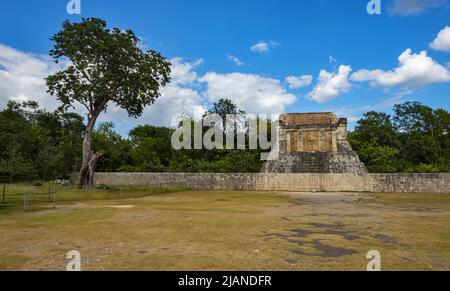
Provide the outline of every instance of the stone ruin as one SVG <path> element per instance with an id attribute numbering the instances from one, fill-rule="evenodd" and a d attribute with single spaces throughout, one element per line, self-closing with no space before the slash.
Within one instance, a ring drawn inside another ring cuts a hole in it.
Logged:
<path id="1" fill-rule="evenodd" d="M 271 154 L 273 158 L 265 164 L 262 172 L 267 173 L 346 173 L 358 175 L 362 175 L 367 173 L 366 168 L 352 148 L 347 139 L 347 119 L 339 118 L 333 113 L 305 113 L 301 114 L 284 114 L 280 116 L 279 127 L 279 133 L 277 148 L 278 156 Z"/>

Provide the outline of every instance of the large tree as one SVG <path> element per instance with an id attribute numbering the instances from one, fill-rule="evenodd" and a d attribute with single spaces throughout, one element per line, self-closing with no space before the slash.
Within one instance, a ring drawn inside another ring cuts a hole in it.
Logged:
<path id="1" fill-rule="evenodd" d="M 87 126 L 84 134 L 82 166 L 80 172 L 80 187 L 92 187 L 96 163 L 102 153 L 94 153 L 91 146 L 93 129 L 100 114 L 108 109 L 108 105 L 112 104 L 126 110 L 130 117 L 139 117 L 146 106 L 153 104 L 160 95 L 160 89 L 170 81 L 170 63 L 159 53 L 153 50 L 143 51 L 138 37 L 130 30 L 122 30 L 118 28 L 108 29 L 105 21 L 95 18 L 84 19 L 79 23 L 64 22 L 61 31 L 51 38 L 54 43 L 54 48 L 49 52 L 56 62 L 67 59 L 71 62 L 66 69 L 50 76 L 46 79 L 50 94 L 55 95 L 62 103 L 62 109 L 67 109 L 78 103 L 84 106 L 87 111 Z"/>

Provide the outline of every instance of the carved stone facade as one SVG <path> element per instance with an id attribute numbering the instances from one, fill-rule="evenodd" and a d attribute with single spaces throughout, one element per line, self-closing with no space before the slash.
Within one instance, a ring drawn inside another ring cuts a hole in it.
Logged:
<path id="1" fill-rule="evenodd" d="M 270 173 L 348 173 L 361 175 L 367 173 L 365 166 L 351 147 L 347 139 L 347 119 L 338 119 L 334 113 L 304 113 L 302 114 L 284 114 L 280 118 L 278 145 L 279 154 L 277 159 L 267 162 L 263 168 L 263 172 Z"/>

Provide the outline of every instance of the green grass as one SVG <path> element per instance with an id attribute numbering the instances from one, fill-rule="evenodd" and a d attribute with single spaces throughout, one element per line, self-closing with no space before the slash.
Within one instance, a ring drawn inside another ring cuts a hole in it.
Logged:
<path id="1" fill-rule="evenodd" d="M 134 198 L 140 198 L 155 195 L 185 191 L 187 188 L 167 185 L 131 186 L 123 186 L 105 187 L 100 186 L 94 189 L 81 189 L 75 186 L 62 186 L 45 183 L 44 185 L 36 187 L 18 184 L 14 185 L 7 185 L 4 203 L 2 203 L 2 194 L 0 191 L 0 213 L 11 213 L 15 211 L 23 211 L 24 207 L 24 194 L 29 193 L 29 211 L 37 211 L 48 208 L 52 208 L 54 205 L 87 201 L 104 200 L 112 200 Z"/>
<path id="2" fill-rule="evenodd" d="M 114 191 L 100 192 L 98 200 L 80 201 L 76 203 L 58 204 L 56 209 L 46 208 L 29 212 L 7 210 L 0 213 L 0 270 L 64 270 L 66 265 L 65 254 L 71 250 L 78 250 L 82 254 L 82 270 L 365 270 L 368 262 L 365 257 L 370 250 L 379 250 L 382 255 L 382 270 L 448 270 L 450 265 L 450 195 L 424 194 L 337 194 L 342 195 L 361 195 L 374 198 L 357 202 L 338 202 L 325 204 L 302 200 L 300 196 L 262 192 L 214 191 L 187 191 L 151 195 L 139 198 L 113 199 Z"/>

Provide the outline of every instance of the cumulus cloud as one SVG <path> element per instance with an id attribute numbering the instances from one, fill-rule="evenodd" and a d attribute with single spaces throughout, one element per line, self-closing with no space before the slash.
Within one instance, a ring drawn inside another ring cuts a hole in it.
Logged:
<path id="1" fill-rule="evenodd" d="M 279 80 L 264 77 L 257 75 L 236 73 L 224 75 L 210 72 L 200 78 L 198 70 L 204 61 L 200 59 L 192 62 L 186 61 L 181 58 L 174 58 L 170 60 L 172 64 L 171 82 L 161 90 L 161 96 L 153 105 L 146 108 L 142 116 L 137 119 L 131 119 L 124 110 L 112 105 L 108 109 L 108 114 L 102 114 L 98 122 L 111 121 L 117 123 L 117 128 L 126 129 L 139 124 L 150 124 L 164 126 L 176 126 L 173 122 L 178 115 L 182 114 L 191 116 L 205 112 L 207 108 L 203 105 L 216 101 L 221 98 L 229 98 L 249 113 L 283 113 L 287 106 L 295 102 L 295 96 L 286 92 Z M 0 45 L 0 108 L 5 106 L 8 100 L 28 101 L 33 100 L 38 101 L 42 108 L 52 111 L 60 105 L 57 99 L 46 93 L 47 89 L 44 78 L 57 71 L 64 69 L 68 64 L 55 64 L 53 60 L 46 56 L 41 56 L 23 52 L 4 45 Z M 76 112 L 84 114 L 83 106 L 77 106 Z"/>
<path id="2" fill-rule="evenodd" d="M 297 89 L 305 87 L 311 85 L 313 78 L 311 75 L 303 75 L 303 76 L 296 77 L 298 76 L 289 76 L 286 78 L 286 82 L 288 85 L 290 89 Z"/>
<path id="3" fill-rule="evenodd" d="M 428 10 L 444 6 L 448 3 L 448 0 L 392 0 L 387 7 L 388 7 L 388 11 L 392 14 L 396 15 L 405 16 L 417 15 L 422 13 Z"/>
<path id="4" fill-rule="evenodd" d="M 34 55 L 34 54 L 22 52 L 13 48 L 0 44 L 0 106 L 3 107 L 9 100 L 13 100 L 21 102 L 33 100 L 38 101 L 41 106 L 49 110 L 54 110 L 58 105 L 56 98 L 47 94 L 47 87 L 44 78 L 53 73 L 67 66 L 67 63 L 56 64 L 52 59 L 46 56 Z"/>
<path id="5" fill-rule="evenodd" d="M 170 60 L 171 65 L 171 85 L 186 85 L 190 84 L 196 80 L 197 80 L 198 76 L 194 69 L 198 68 L 199 66 L 203 64 L 203 59 L 199 59 L 193 62 L 185 62 L 181 57 L 177 57 Z"/>
<path id="6" fill-rule="evenodd" d="M 187 115 L 192 116 L 198 113 L 200 107 L 200 111 L 205 112 L 207 109 L 202 106 L 203 100 L 199 93 L 193 89 L 180 87 L 172 84 L 164 88 L 161 93 L 161 97 L 151 106 L 146 108 L 143 115 L 138 120 L 139 123 L 144 124 L 149 124 L 161 126 L 176 126 L 176 117 L 180 115 Z"/>
<path id="7" fill-rule="evenodd" d="M 242 62 L 238 57 L 232 55 L 228 55 L 227 58 L 227 60 L 232 62 L 237 66 L 243 66 L 244 64 L 243 60 Z"/>
<path id="8" fill-rule="evenodd" d="M 422 51 L 420 54 L 413 53 L 411 49 L 406 49 L 398 59 L 399 61 L 399 66 L 391 71 L 375 70 L 361 70 L 352 74 L 351 79 L 353 81 L 370 81 L 373 86 L 379 86 L 385 88 L 389 88 L 398 86 L 402 86 L 410 88 L 419 88 L 429 84 L 437 83 L 450 82 L 450 74 L 449 70 L 436 62 L 432 58 L 428 56 L 426 51 Z"/>
<path id="9" fill-rule="evenodd" d="M 446 52 L 450 52 L 450 27 L 446 26 L 444 29 L 439 32 L 437 36 L 431 44 L 430 42 L 430 47 L 435 50 L 440 51 Z"/>
<path id="10" fill-rule="evenodd" d="M 221 74 L 210 72 L 198 80 L 207 84 L 207 89 L 205 94 L 210 102 L 215 102 L 222 98 L 229 98 L 241 108 L 249 113 L 260 113 L 277 114 L 285 112 L 286 106 L 293 104 L 296 100 L 295 96 L 286 92 L 279 80 L 268 78 L 253 74 L 232 73 L 228 74 Z"/>
<path id="11" fill-rule="evenodd" d="M 335 98 L 341 94 L 347 92 L 351 89 L 351 85 L 349 81 L 349 75 L 353 69 L 349 66 L 341 65 L 336 73 L 332 72 L 328 72 L 325 70 L 320 71 L 318 82 L 316 86 L 308 95 L 310 99 L 320 103 L 324 103 L 329 101 Z"/>
<path id="12" fill-rule="evenodd" d="M 139 123 L 146 124 L 150 124 L 164 126 L 173 126 L 177 116 L 182 114 L 192 116 L 200 110 L 206 111 L 202 105 L 204 101 L 198 90 L 198 75 L 195 70 L 203 63 L 202 59 L 192 62 L 186 62 L 181 58 L 174 58 L 169 61 L 172 63 L 171 72 L 172 81 L 161 90 L 161 97 L 151 106 L 146 108 L 143 114 L 138 120 Z"/>
<path id="13" fill-rule="evenodd" d="M 251 46 L 250 50 L 253 52 L 258 53 L 266 53 L 270 51 L 272 49 L 281 46 L 281 44 L 277 42 L 273 41 L 268 41 L 270 42 L 265 41 L 261 41 L 255 44 L 256 45 Z"/>
<path id="14" fill-rule="evenodd" d="M 69 63 L 63 63 L 57 64 L 49 57 L 22 52 L 13 48 L 0 44 L 0 108 L 5 106 L 9 100 L 24 101 L 37 101 L 41 107 L 49 111 L 55 110 L 60 104 L 54 96 L 50 96 L 47 92 L 47 87 L 44 78 L 66 67 Z M 180 58 L 175 58 L 171 60 L 172 66 L 172 82 L 162 89 L 161 96 L 154 105 L 146 108 L 143 115 L 137 120 L 130 119 L 125 111 L 115 106 L 109 106 L 107 115 L 102 115 L 99 121 L 111 121 L 124 124 L 132 122 L 149 123 L 160 125 L 170 125 L 173 116 L 180 113 L 192 113 L 202 107 L 203 99 L 194 87 L 198 76 L 195 69 L 202 64 L 202 60 L 198 60 L 194 62 L 185 62 Z M 76 106 L 75 111 L 81 114 L 85 113 L 81 106 Z"/>

